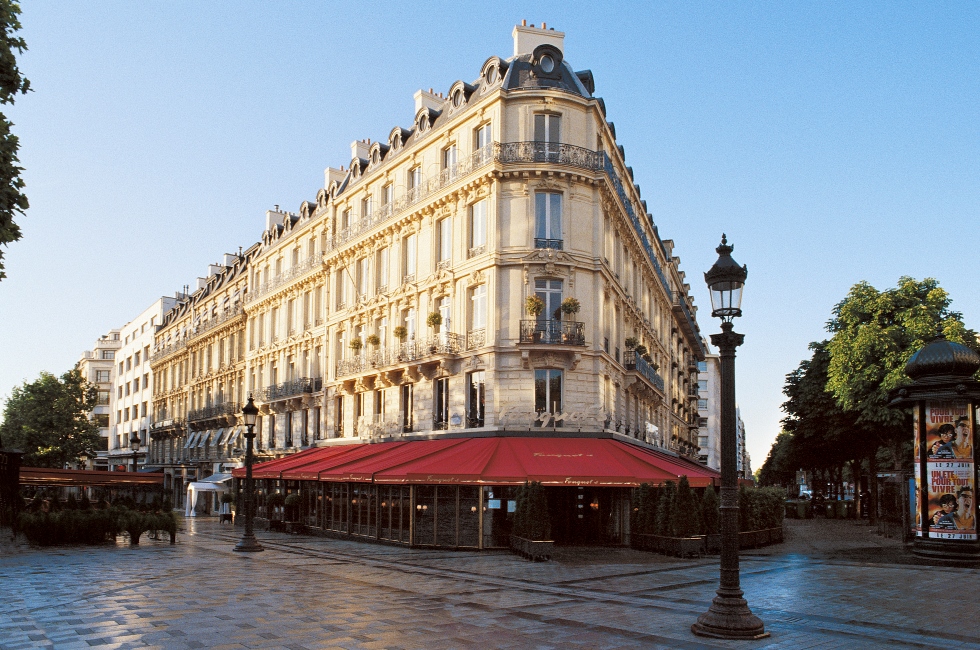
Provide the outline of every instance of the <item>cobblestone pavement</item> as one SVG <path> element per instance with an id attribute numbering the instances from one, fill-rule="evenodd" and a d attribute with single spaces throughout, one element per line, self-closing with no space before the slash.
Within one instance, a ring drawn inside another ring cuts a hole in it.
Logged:
<path id="1" fill-rule="evenodd" d="M 760 641 L 727 642 L 694 637 L 689 625 L 708 607 L 718 582 L 718 557 L 682 561 L 625 549 L 562 549 L 552 563 L 529 563 L 509 554 L 424 550 L 260 532 L 266 552 L 252 555 L 232 553 L 237 532 L 210 519 L 189 521 L 174 547 L 163 541 L 146 540 L 136 549 L 124 545 L 90 548 L 32 549 L 23 544 L 0 543 L 0 648 L 131 648 L 486 648 L 980 648 L 980 619 L 974 595 L 980 592 L 980 570 L 915 565 L 905 557 L 898 541 L 877 537 L 867 526 L 845 521 L 787 521 L 787 543 L 742 555 L 742 585 L 753 611 L 762 618 L 772 636 Z"/>

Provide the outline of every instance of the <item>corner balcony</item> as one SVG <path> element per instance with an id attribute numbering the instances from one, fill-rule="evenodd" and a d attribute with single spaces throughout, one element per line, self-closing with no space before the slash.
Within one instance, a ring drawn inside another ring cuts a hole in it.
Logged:
<path id="1" fill-rule="evenodd" d="M 560 345 L 585 346 L 584 326 L 582 322 L 552 320 L 521 320 L 521 326 L 519 343 L 524 344 Z"/>
<path id="2" fill-rule="evenodd" d="M 195 429 L 204 429 L 219 428 L 234 425 L 237 421 L 237 416 L 241 411 L 241 404 L 229 402 L 222 402 L 188 412 L 187 419 L 188 425 Z"/>
<path id="3" fill-rule="evenodd" d="M 623 362 L 626 370 L 635 374 L 648 382 L 652 388 L 659 392 L 662 398 L 665 388 L 665 384 L 664 380 L 653 367 L 641 356 L 637 354 L 635 350 L 626 350 L 623 354 Z"/>

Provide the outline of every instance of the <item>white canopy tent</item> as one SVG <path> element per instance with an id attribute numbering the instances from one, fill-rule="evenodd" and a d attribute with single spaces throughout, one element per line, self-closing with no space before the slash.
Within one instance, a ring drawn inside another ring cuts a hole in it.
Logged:
<path id="1" fill-rule="evenodd" d="M 198 496 L 203 492 L 208 493 L 222 493 L 228 491 L 231 487 L 227 484 L 232 478 L 230 474 L 215 474 L 200 481 L 192 482 L 187 485 L 187 494 L 185 512 L 185 517 L 195 517 Z M 222 504 L 222 507 L 227 507 L 229 504 Z"/>

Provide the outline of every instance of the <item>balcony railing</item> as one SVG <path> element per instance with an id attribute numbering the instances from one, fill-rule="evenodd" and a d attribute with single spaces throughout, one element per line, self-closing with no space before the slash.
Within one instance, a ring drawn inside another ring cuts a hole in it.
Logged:
<path id="1" fill-rule="evenodd" d="M 223 402 L 188 412 L 187 418 L 188 422 L 210 419 L 225 416 L 234 416 L 241 412 L 241 407 L 240 403 Z"/>
<path id="2" fill-rule="evenodd" d="M 270 401 L 292 397 L 306 393 L 310 393 L 321 390 L 322 386 L 322 378 L 311 378 L 305 377 L 294 380 L 268 386 L 264 389 L 264 397 L 265 401 Z"/>
<path id="3" fill-rule="evenodd" d="M 584 323 L 580 322 L 552 320 L 521 320 L 520 343 L 571 345 L 585 345 L 584 328 Z"/>
<path id="4" fill-rule="evenodd" d="M 598 171 L 603 169 L 605 156 L 603 152 L 597 152 L 584 148 L 567 144 L 533 141 L 500 144 L 497 159 L 503 163 L 512 163 L 525 162 L 558 164 Z"/>
<path id="5" fill-rule="evenodd" d="M 318 252 L 310 255 L 303 261 L 282 272 L 267 282 L 260 284 L 246 295 L 246 302 L 252 302 L 286 284 L 297 277 L 304 275 L 311 270 L 321 266 L 325 252 Z"/>
<path id="6" fill-rule="evenodd" d="M 534 247 L 537 249 L 546 249 L 563 250 L 563 240 L 559 239 L 552 239 L 534 238 Z"/>
<path id="7" fill-rule="evenodd" d="M 336 373 L 337 377 L 347 376 L 364 372 L 369 369 L 376 369 L 421 360 L 434 355 L 459 354 L 466 342 L 467 336 L 450 332 L 443 332 L 426 338 L 410 340 L 399 344 L 391 348 L 382 348 L 338 361 Z"/>
<path id="8" fill-rule="evenodd" d="M 637 354 L 635 350 L 626 350 L 623 355 L 624 366 L 629 370 L 634 370 L 649 380 L 656 388 L 662 392 L 665 390 L 665 384 L 663 379 L 651 365 L 641 356 Z"/>
<path id="9" fill-rule="evenodd" d="M 476 348 L 483 347 L 486 343 L 486 331 L 484 327 L 479 329 L 475 329 L 468 332 L 466 340 L 466 349 L 471 350 Z"/>
<path id="10" fill-rule="evenodd" d="M 169 344 L 157 347 L 153 352 L 150 359 L 152 363 L 186 347 L 188 338 L 183 338 Z"/>
<path id="11" fill-rule="evenodd" d="M 200 321 L 197 325 L 192 328 L 188 334 L 187 339 L 189 341 L 203 334 L 228 321 L 236 318 L 243 313 L 243 308 L 241 303 L 224 310 L 219 314 L 209 319 Z"/>

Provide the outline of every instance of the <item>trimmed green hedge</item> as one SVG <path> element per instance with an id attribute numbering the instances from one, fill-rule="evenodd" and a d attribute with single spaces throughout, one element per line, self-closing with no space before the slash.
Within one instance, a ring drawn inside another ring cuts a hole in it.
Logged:
<path id="1" fill-rule="evenodd" d="M 129 532 L 132 545 L 138 544 L 140 536 L 147 531 L 166 531 L 173 540 L 177 530 L 177 521 L 173 512 L 157 513 L 143 513 L 122 507 L 114 507 L 106 510 L 86 509 L 62 509 L 51 512 L 22 512 L 18 518 L 18 528 L 32 544 L 43 546 L 75 544 L 97 545 L 112 542 L 123 531 Z"/>
<path id="2" fill-rule="evenodd" d="M 550 518 L 546 493 L 540 482 L 527 482 L 517 489 L 517 494 L 515 512 L 512 531 L 515 536 L 530 540 L 549 540 L 551 535 Z"/>
<path id="3" fill-rule="evenodd" d="M 651 534 L 669 537 L 685 537 L 716 534 L 720 532 L 720 498 L 713 488 L 706 488 L 700 491 L 691 489 L 684 475 L 677 484 L 668 480 L 663 487 L 655 488 L 645 483 L 634 491 L 631 521 L 631 531 L 642 534 Z M 749 488 L 744 486 L 739 489 L 739 526 L 741 531 L 747 531 L 781 527 L 785 513 L 784 504 L 785 494 L 781 488 Z"/>

